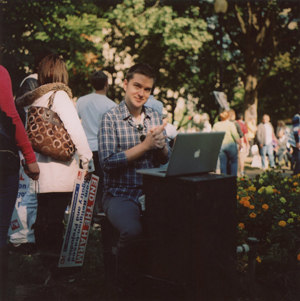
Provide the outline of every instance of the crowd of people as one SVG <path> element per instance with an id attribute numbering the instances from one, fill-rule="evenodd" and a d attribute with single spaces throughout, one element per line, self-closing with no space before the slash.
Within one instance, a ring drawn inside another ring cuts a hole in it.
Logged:
<path id="1" fill-rule="evenodd" d="M 117 276 L 119 291 L 122 296 L 130 295 L 132 286 L 137 278 L 139 242 L 143 234 L 140 216 L 142 208 L 139 200 L 142 195 L 142 176 L 135 170 L 155 167 L 166 164 L 171 156 L 171 146 L 177 133 L 173 125 L 169 124 L 161 102 L 154 98 L 155 72 L 149 64 L 139 63 L 129 69 L 123 83 L 125 95 L 119 105 L 107 97 L 109 87 L 107 75 L 102 71 L 95 71 L 90 78 L 93 92 L 79 98 L 75 107 L 72 98 L 72 93 L 68 85 L 68 74 L 65 62 L 60 56 L 54 53 L 46 54 L 38 60 L 36 73 L 24 79 L 14 101 L 10 76 L 4 67 L 0 65 L 0 91 L 1 125 L 0 132 L 7 142 L 1 151 L 0 196 L 0 235 L 0 284 L 1 300 L 5 300 L 5 283 L 8 259 L 7 234 L 18 191 L 20 161 L 28 177 L 27 191 L 21 203 L 27 216 L 24 235 L 12 236 L 11 241 L 14 246 L 30 243 L 41 254 L 51 254 L 51 259 L 42 256 L 42 262 L 49 270 L 49 274 L 54 278 L 58 271 L 57 263 L 62 244 L 64 228 L 63 221 L 66 208 L 70 205 L 74 183 L 79 168 L 85 169 L 85 177 L 88 182 L 93 172 L 99 177 L 99 182 L 93 219 L 93 223 L 99 223 L 98 213 L 103 210 L 111 224 L 119 231 L 120 235 L 117 247 Z M 283 121 L 279 122 L 275 133 L 268 115 L 264 115 L 259 126 L 253 118 L 246 124 L 241 113 L 237 114 L 232 110 L 220 112 L 218 121 L 211 126 L 208 113 L 202 115 L 203 132 L 218 131 L 226 132 L 220 151 L 218 164 L 222 174 L 245 175 L 244 163 L 247 156 L 252 156 L 251 149 L 256 143 L 259 147 L 263 169 L 267 168 L 266 154 L 271 168 L 285 160 L 283 164 L 296 163 L 294 173 L 300 172 L 299 148 L 300 144 L 298 132 L 300 120 L 300 115 L 296 114 L 293 121 L 295 143 L 291 146 L 286 139 L 290 132 Z M 76 149 L 76 154 L 66 162 L 47 154 L 34 151 L 28 139 L 25 128 L 28 122 L 27 112 L 33 107 L 40 108 L 48 108 L 51 102 L 51 108 L 60 118 Z M 19 149 L 25 159 L 19 160 Z"/>

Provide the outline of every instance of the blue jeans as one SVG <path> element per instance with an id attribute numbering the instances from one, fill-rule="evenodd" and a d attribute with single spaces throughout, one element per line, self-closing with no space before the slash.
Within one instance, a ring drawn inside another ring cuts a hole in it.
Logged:
<path id="1" fill-rule="evenodd" d="M 236 176 L 237 176 L 237 166 L 238 168 L 237 156 L 238 154 L 237 147 L 236 143 L 229 143 L 221 146 L 220 153 L 219 152 L 220 165 L 221 173 L 226 175 L 227 173 L 227 165 L 228 161 L 229 161 L 231 165 L 231 169 L 230 174 Z"/>
<path id="2" fill-rule="evenodd" d="M 15 204 L 17 196 L 19 183 L 19 172 L 12 175 L 6 175 L 0 178 L 0 248 L 1 248 L 7 245 L 7 235 L 11 219 Z"/>
<path id="3" fill-rule="evenodd" d="M 273 150 L 273 146 L 271 142 L 269 145 L 266 145 L 261 148 L 260 149 L 260 153 L 262 160 L 262 168 L 266 168 L 267 167 L 266 164 L 265 156 L 268 155 L 270 163 L 270 166 L 273 167 L 275 166 L 274 159 Z"/>

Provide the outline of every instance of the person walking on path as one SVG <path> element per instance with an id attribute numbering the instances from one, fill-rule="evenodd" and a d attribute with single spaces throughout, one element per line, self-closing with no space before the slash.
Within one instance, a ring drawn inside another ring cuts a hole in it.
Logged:
<path id="1" fill-rule="evenodd" d="M 213 125 L 212 131 L 225 131 L 225 134 L 220 151 L 219 157 L 220 161 L 220 165 L 221 173 L 227 175 L 227 165 L 229 161 L 231 165 L 230 172 L 231 175 L 237 176 L 238 163 L 237 159 L 238 151 L 237 144 L 241 146 L 240 138 L 234 123 L 229 121 L 229 115 L 228 111 L 224 111 L 219 115 L 221 120 Z"/>
<path id="2" fill-rule="evenodd" d="M 262 170 L 266 170 L 268 166 L 266 166 L 266 156 L 267 154 L 270 162 L 270 167 L 273 168 L 275 167 L 274 156 L 273 151 L 273 147 L 272 143 L 274 139 L 276 139 L 275 135 L 274 134 L 274 130 L 272 124 L 270 123 L 270 119 L 269 115 L 265 114 L 266 115 L 263 115 L 262 121 L 258 126 L 257 135 L 256 137 L 258 142 L 258 146 L 259 146 L 262 163 Z"/>
<path id="3" fill-rule="evenodd" d="M 249 153 L 249 157 L 251 157 L 253 156 L 252 151 L 252 147 L 254 144 L 256 134 L 257 130 L 257 128 L 256 123 L 254 118 L 250 118 L 250 119 L 247 124 L 248 134 L 249 145 L 250 147 Z"/>
<path id="4" fill-rule="evenodd" d="M 98 143 L 97 139 L 99 128 L 100 121 L 103 114 L 110 109 L 117 105 L 117 104 L 106 96 L 109 90 L 108 79 L 107 75 L 102 71 L 96 71 L 90 76 L 90 81 L 95 91 L 87 95 L 83 96 L 78 99 L 76 104 L 76 108 L 78 115 L 81 120 L 83 128 L 87 137 L 88 142 L 91 149 L 93 153 L 93 158 L 95 166 L 94 174 L 99 177 L 98 187 L 93 214 L 92 224 L 99 224 L 100 221 L 97 215 L 101 210 L 101 203 L 103 192 L 103 179 L 104 175 L 100 165 L 98 154 Z"/>
<path id="5" fill-rule="evenodd" d="M 293 174 L 296 175 L 300 173 L 300 106 L 299 104 L 298 113 L 294 115 L 292 122 L 293 127 L 293 131 L 296 145 L 293 148 L 293 157 L 296 161 L 296 163 L 294 169 Z"/>
<path id="6" fill-rule="evenodd" d="M 243 120 L 243 115 L 240 111 L 237 115 L 237 123 L 239 124 L 242 131 L 244 135 L 241 139 L 241 145 L 242 145 L 238 152 L 238 169 L 240 173 L 240 176 L 244 176 L 245 174 L 244 168 L 245 162 L 249 149 L 248 131 L 247 127 Z"/>

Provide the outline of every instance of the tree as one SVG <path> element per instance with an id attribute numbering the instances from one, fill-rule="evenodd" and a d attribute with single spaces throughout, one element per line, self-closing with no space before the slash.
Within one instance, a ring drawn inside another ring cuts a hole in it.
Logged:
<path id="1" fill-rule="evenodd" d="M 94 68 L 99 66 L 99 55 L 102 51 L 102 45 L 96 42 L 96 38 L 103 36 L 102 27 L 109 28 L 109 23 L 100 17 L 103 13 L 102 9 L 96 5 L 96 1 L 85 0 L 34 1 L 11 0 L 9 1 L 2 1 L 2 33 L 2 41 L 1 45 L 2 63 L 8 70 L 12 78 L 14 90 L 16 90 L 26 73 L 33 72 L 33 62 L 35 56 L 46 48 L 62 54 L 66 61 L 70 77 L 70 85 L 75 95 L 81 94 L 86 88 L 88 80 L 88 75 Z"/>
<path id="2" fill-rule="evenodd" d="M 168 107 L 170 112 L 174 113 L 178 98 L 182 97 L 187 100 L 190 98 L 197 98 L 196 102 L 198 102 L 198 92 L 195 87 L 199 85 L 199 71 L 196 62 L 201 55 L 202 48 L 207 41 L 212 40 L 212 38 L 206 31 L 206 23 L 200 16 L 200 11 L 198 7 L 187 7 L 183 14 L 179 16 L 177 12 L 173 11 L 172 6 L 161 6 L 160 1 L 126 0 L 112 9 L 105 15 L 111 26 L 108 30 L 103 42 L 106 42 L 110 50 L 110 56 L 106 56 L 104 68 L 112 74 L 114 87 L 110 96 L 114 99 L 121 99 L 122 88 L 115 83 L 118 73 L 122 73 L 121 79 L 124 77 L 124 65 L 127 60 L 127 68 L 139 61 L 149 62 L 158 72 L 157 77 L 157 82 L 158 98 L 164 101 L 164 105 Z"/>
<path id="3" fill-rule="evenodd" d="M 265 83 L 273 69 L 274 72 L 274 63 L 279 60 L 279 56 L 290 54 L 293 60 L 299 62 L 299 30 L 297 22 L 293 27 L 293 22 L 298 21 L 300 13 L 300 7 L 297 1 L 279 1 L 274 0 L 254 1 L 241 1 L 233 0 L 229 2 L 228 11 L 224 17 L 225 31 L 230 39 L 227 43 L 228 51 L 230 55 L 229 61 L 243 82 L 245 92 L 244 99 L 245 118 L 246 122 L 250 115 L 256 115 L 258 103 L 258 93 Z"/>

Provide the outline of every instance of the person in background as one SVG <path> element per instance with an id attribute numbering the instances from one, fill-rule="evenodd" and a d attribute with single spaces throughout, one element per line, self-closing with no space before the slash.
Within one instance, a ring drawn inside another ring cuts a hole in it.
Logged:
<path id="1" fill-rule="evenodd" d="M 283 159 L 284 159 L 286 167 L 288 167 L 289 157 L 288 158 L 289 152 L 288 154 L 287 144 L 288 142 L 286 134 L 285 136 L 285 131 L 284 129 L 280 129 L 277 136 L 277 148 L 273 151 L 275 151 L 275 161 L 277 157 L 277 160 L 276 165 L 281 166 L 281 163 Z"/>
<path id="2" fill-rule="evenodd" d="M 300 134 L 300 104 L 298 108 L 298 113 L 294 115 L 292 122 L 293 127 L 293 131 L 296 145 L 294 146 L 293 147 L 293 161 L 297 161 L 296 162 L 294 169 L 293 174 L 296 175 L 300 173 L 300 138 L 299 140 Z"/>
<path id="3" fill-rule="evenodd" d="M 275 166 L 273 151 L 273 147 L 272 143 L 276 138 L 274 134 L 274 130 L 272 124 L 270 123 L 270 119 L 269 115 L 264 114 L 266 115 L 263 115 L 262 121 L 258 126 L 258 128 L 256 136 L 260 152 L 262 163 L 262 169 L 265 170 L 267 169 L 266 162 L 266 155 L 268 155 L 270 163 L 270 167 L 272 168 L 276 167 Z"/>
<path id="4" fill-rule="evenodd" d="M 250 118 L 247 124 L 248 134 L 248 139 L 250 148 L 249 153 L 249 157 L 252 157 L 252 154 L 251 149 L 254 144 L 256 134 L 257 130 L 257 128 L 255 118 Z"/>
<path id="5" fill-rule="evenodd" d="M 37 204 L 36 195 L 34 189 L 29 189 L 22 199 L 19 206 L 18 210 L 18 214 L 23 225 L 23 229 L 15 233 L 10 236 L 11 247 L 11 251 L 24 252 L 22 253 L 29 254 L 34 251 L 34 246 L 35 240 L 34 231 L 32 227 L 36 219 L 37 208 Z M 17 103 L 17 99 L 22 96 L 26 93 L 32 91 L 38 87 L 37 74 L 38 67 L 43 58 L 52 53 L 49 49 L 44 49 L 35 56 L 34 60 L 33 73 L 23 79 L 17 92 L 15 99 L 15 103 Z M 25 112 L 24 108 L 16 105 L 17 110 L 19 114 L 24 125 L 25 126 L 27 112 Z M 26 185 L 29 185 L 29 178 L 22 173 L 26 182 Z"/>
<path id="6" fill-rule="evenodd" d="M 104 193 L 102 201 L 104 211 L 109 221 L 120 234 L 117 246 L 117 283 L 121 299 L 132 300 L 134 291 L 139 272 L 140 240 L 143 232 L 140 219 L 141 209 L 139 198 L 143 196 L 142 185 L 142 175 L 135 172 L 139 169 L 151 168 L 168 162 L 171 152 L 169 148 L 162 118 L 158 111 L 145 105 L 149 97 L 155 81 L 155 72 L 148 64 L 140 63 L 129 68 L 123 84 L 125 92 L 124 100 L 117 106 L 103 114 L 100 124 L 98 141 L 99 156 L 101 165 L 104 172 Z"/>
<path id="7" fill-rule="evenodd" d="M 36 247 L 40 254 L 48 254 L 41 258 L 44 265 L 48 268 L 49 276 L 48 278 L 58 274 L 57 264 L 63 241 L 64 226 L 63 222 L 65 210 L 67 206 L 71 201 L 74 183 L 78 173 L 79 165 L 77 161 L 77 154 L 81 161 L 83 169 L 86 170 L 86 180 L 90 177 L 94 167 L 92 157 L 92 152 L 89 147 L 86 136 L 83 129 L 73 102 L 71 90 L 68 86 L 68 74 L 64 60 L 58 54 L 51 54 L 44 58 L 39 65 L 38 72 L 38 81 L 39 87 L 17 99 L 18 105 L 24 107 L 26 111 L 30 106 L 36 106 L 47 107 L 50 98 L 53 94 L 54 99 L 53 104 L 51 109 L 58 114 L 77 150 L 77 151 L 70 161 L 62 161 L 36 152 L 36 157 L 40 167 L 41 173 L 38 187 L 36 191 L 38 205 L 36 223 L 33 225 L 35 233 Z M 35 186 L 30 182 L 30 187 Z"/>
<path id="8" fill-rule="evenodd" d="M 90 76 L 90 81 L 95 91 L 78 99 L 76 104 L 76 108 L 78 115 L 81 120 L 83 128 L 87 137 L 88 142 L 91 149 L 93 153 L 93 158 L 95 166 L 94 174 L 98 176 L 99 178 L 97 193 L 94 207 L 93 218 L 92 222 L 94 226 L 99 224 L 101 220 L 97 216 L 101 211 L 101 203 L 103 192 L 103 172 L 100 165 L 98 154 L 98 146 L 97 137 L 101 118 L 104 113 L 116 105 L 117 104 L 106 96 L 109 90 L 108 79 L 107 75 L 102 71 L 96 71 Z"/>
<path id="9" fill-rule="evenodd" d="M 238 152 L 238 169 L 240 173 L 240 176 L 244 176 L 245 174 L 244 168 L 245 162 L 250 146 L 249 147 L 248 131 L 247 127 L 243 120 L 243 113 L 239 112 L 238 114 L 237 112 L 237 123 L 239 124 L 242 131 L 244 135 L 241 139 L 241 145 L 242 145 Z"/>
<path id="10" fill-rule="evenodd" d="M 202 132 L 211 132 L 212 128 L 212 127 L 209 121 L 210 118 L 208 114 L 207 113 L 203 113 L 201 117 L 200 123 L 204 126 L 203 127 Z"/>
<path id="11" fill-rule="evenodd" d="M 153 86 L 151 93 L 146 103 L 145 102 L 145 106 L 146 106 L 150 107 L 158 111 L 161 116 L 163 113 L 163 106 L 162 102 L 161 102 L 154 98 L 153 94 L 155 89 L 155 86 Z"/>
<path id="12" fill-rule="evenodd" d="M 238 153 L 237 144 L 241 147 L 241 143 L 240 138 L 235 125 L 229 121 L 229 111 L 225 111 L 220 114 L 221 121 L 214 123 L 212 131 L 225 131 L 225 134 L 220 151 L 219 157 L 220 161 L 220 165 L 221 173 L 227 175 L 227 163 L 230 162 L 231 168 L 230 174 L 236 176 L 237 176 L 238 162 L 237 157 Z"/>
<path id="13" fill-rule="evenodd" d="M 1 160 L 0 181 L 0 301 L 6 300 L 6 284 L 8 276 L 8 261 L 9 251 L 7 247 L 7 235 L 18 192 L 20 160 L 18 153 L 18 149 L 20 149 L 25 159 L 25 173 L 34 181 L 39 179 L 40 170 L 36 161 L 36 157 L 29 141 L 24 127 L 15 106 L 12 91 L 12 84 L 9 74 L 5 68 L 0 65 L 0 123 L 1 145 L 1 152 L 0 156 Z"/>
<path id="14" fill-rule="evenodd" d="M 284 135 L 286 136 L 288 135 L 290 131 L 289 127 L 286 126 L 284 121 L 282 120 L 278 120 L 277 122 L 276 135 L 277 138 L 279 133 L 282 129 L 284 131 Z"/>

